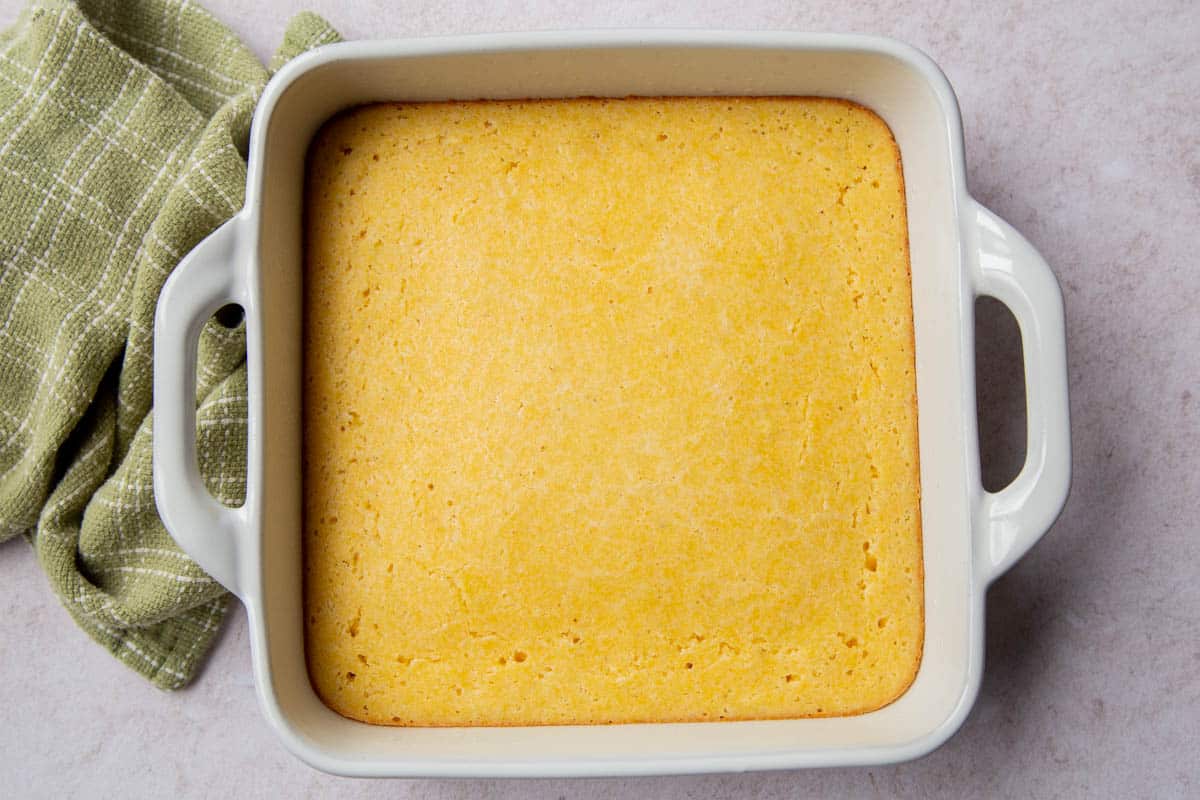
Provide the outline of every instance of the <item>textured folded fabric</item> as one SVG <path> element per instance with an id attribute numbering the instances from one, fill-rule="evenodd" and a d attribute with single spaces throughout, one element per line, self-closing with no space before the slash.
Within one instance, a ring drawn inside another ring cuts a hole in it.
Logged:
<path id="1" fill-rule="evenodd" d="M 122 661 L 163 688 L 178 688 L 194 677 L 228 607 L 226 593 L 176 547 L 157 516 L 151 481 L 151 373 L 154 311 L 161 285 L 184 254 L 242 206 L 247 142 L 253 109 L 270 74 L 228 29 L 195 4 L 173 0 L 92 0 L 76 3 L 41 1 L 30 6 L 0 41 L 0 539 L 26 535 L 52 587 L 78 624 Z M 197 436 L 202 472 L 215 498 L 234 506 L 243 499 L 245 475 L 245 409 L 244 331 L 235 319 L 212 320 L 201 334 L 197 400 Z M 336 33 L 314 14 L 294 18 L 271 68 L 312 47 L 338 39 Z"/>

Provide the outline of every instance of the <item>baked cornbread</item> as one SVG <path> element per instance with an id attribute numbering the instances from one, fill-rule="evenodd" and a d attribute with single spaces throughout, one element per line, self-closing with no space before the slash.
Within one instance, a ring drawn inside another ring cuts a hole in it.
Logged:
<path id="1" fill-rule="evenodd" d="M 885 122 L 848 102 L 807 98 L 625 99 L 368 105 L 343 113 L 321 129 L 310 149 L 306 194 L 304 439 L 306 651 L 310 678 L 323 701 L 343 715 L 374 723 L 423 726 L 597 723 L 831 716 L 868 712 L 897 698 L 911 683 L 922 653 L 923 601 L 913 330 L 903 182 L 897 149 Z"/>

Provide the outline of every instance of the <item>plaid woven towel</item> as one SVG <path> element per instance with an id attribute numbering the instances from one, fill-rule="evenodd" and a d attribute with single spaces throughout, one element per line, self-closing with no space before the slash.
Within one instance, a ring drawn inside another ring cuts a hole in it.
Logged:
<path id="1" fill-rule="evenodd" d="M 151 478 L 151 377 L 153 316 L 161 285 L 183 255 L 242 206 L 250 116 L 269 74 L 231 32 L 201 8 L 179 0 L 36 1 L 0 39 L 0 538 L 25 534 L 32 543 L 52 587 L 79 625 L 128 665 L 162 688 L 178 688 L 191 680 L 213 639 L 227 606 L 226 593 L 178 549 L 156 515 Z M 244 494 L 246 389 L 243 328 L 211 321 L 201 337 L 197 432 L 202 472 L 213 495 L 227 504 L 240 504 Z M 338 37 L 322 19 L 305 13 L 292 21 L 272 68 L 305 50 Z"/>

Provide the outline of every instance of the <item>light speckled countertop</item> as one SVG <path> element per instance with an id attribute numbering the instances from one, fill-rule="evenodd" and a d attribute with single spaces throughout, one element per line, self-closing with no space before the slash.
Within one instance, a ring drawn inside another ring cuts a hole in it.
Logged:
<path id="1" fill-rule="evenodd" d="M 1200 794 L 1200 587 L 1194 568 L 1200 560 L 1200 119 L 1200 5 L 1192 0 L 1149 2 L 978 3 L 965 1 L 785 2 L 604 4 L 571 0 L 492 3 L 360 0 L 204 0 L 266 58 L 294 10 L 308 7 L 324 14 L 349 38 L 612 26 L 686 26 L 870 32 L 894 36 L 924 49 L 945 69 L 964 111 L 971 192 L 1027 235 L 1058 272 L 1067 301 L 1075 463 L 1074 490 L 1056 527 L 989 594 L 986 674 L 979 703 L 961 731 L 943 748 L 917 762 L 886 768 L 618 781 L 349 781 L 318 774 L 292 758 L 277 743 L 255 704 L 244 613 L 234 611 L 206 670 L 188 691 L 162 694 L 92 644 L 58 605 L 21 539 L 0 546 L 0 785 L 20 796 L 511 797 L 870 797 L 874 796 L 1193 797 Z M 984 307 L 980 322 L 984 443 L 993 476 L 1012 471 L 1023 436 L 1015 331 L 1004 316 Z M 23 0 L 0 0 L 0 26 L 14 19 Z"/>

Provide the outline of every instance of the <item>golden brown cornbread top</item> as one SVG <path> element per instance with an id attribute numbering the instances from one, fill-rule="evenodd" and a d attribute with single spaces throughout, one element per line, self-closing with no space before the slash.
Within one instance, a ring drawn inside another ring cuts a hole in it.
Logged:
<path id="1" fill-rule="evenodd" d="M 332 708 L 351 717 L 393 725 L 534 724 L 787 717 L 860 713 L 887 703 L 908 687 L 921 656 L 922 588 L 912 321 L 902 177 L 895 144 L 881 119 L 852 103 L 808 98 L 657 98 L 362 106 L 329 122 L 313 142 L 308 175 L 305 296 L 305 578 L 308 666 L 315 688 Z"/>

